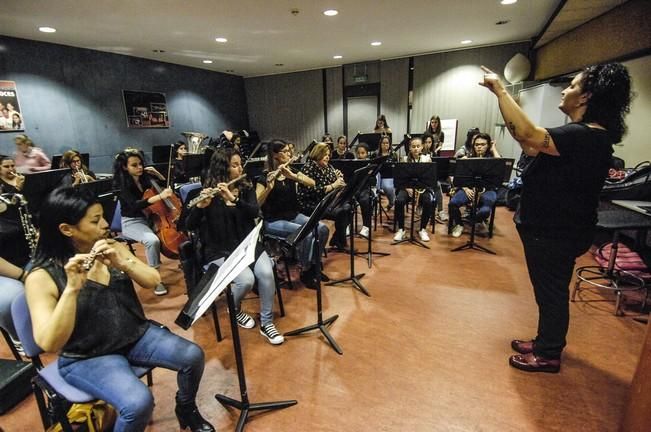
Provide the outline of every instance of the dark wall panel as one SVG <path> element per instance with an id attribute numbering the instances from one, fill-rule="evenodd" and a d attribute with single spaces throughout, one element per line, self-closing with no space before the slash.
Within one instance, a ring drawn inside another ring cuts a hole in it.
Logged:
<path id="1" fill-rule="evenodd" d="M 192 130 L 216 137 L 224 128 L 241 129 L 249 127 L 244 83 L 241 77 L 121 55 L 0 36 L 0 80 L 16 81 L 21 111 L 25 122 L 25 132 L 50 155 L 74 148 L 91 153 L 91 168 L 97 172 L 110 172 L 113 155 L 125 147 L 134 146 L 150 152 L 152 146 L 169 144 L 183 138 L 179 133 Z M 171 126 L 165 129 L 127 129 L 122 96 L 122 89 L 142 91 L 161 92 L 166 94 Z M 4 132 L 0 134 L 0 154 L 13 153 L 16 133 Z"/>

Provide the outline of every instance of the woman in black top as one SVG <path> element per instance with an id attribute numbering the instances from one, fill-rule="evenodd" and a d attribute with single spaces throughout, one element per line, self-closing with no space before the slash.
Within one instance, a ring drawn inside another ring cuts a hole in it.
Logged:
<path id="1" fill-rule="evenodd" d="M 510 133 L 528 155 L 536 157 L 522 175 L 523 186 L 520 204 L 514 219 L 523 244 L 530 277 L 539 309 L 538 335 L 531 341 L 514 340 L 510 346 L 521 354 L 510 357 L 511 366 L 529 372 L 558 372 L 569 324 L 569 286 L 576 257 L 586 252 L 592 241 L 596 223 L 599 194 L 607 176 L 613 150 L 612 145 L 620 141 L 626 130 L 624 116 L 630 111 L 631 83 L 627 69 L 621 64 L 614 63 L 588 67 L 579 73 L 562 93 L 559 107 L 573 122 L 560 127 L 547 129 L 534 125 L 509 94 L 496 74 L 483 67 L 485 74 L 482 84 L 497 96 L 499 107 Z"/>
<path id="2" fill-rule="evenodd" d="M 147 321 L 134 289 L 133 280 L 141 287 L 152 289 L 161 281 L 158 271 L 142 263 L 121 243 L 108 239 L 108 226 L 102 208 L 90 191 L 70 187 L 57 189 L 49 195 L 41 209 L 48 217 L 41 220 L 40 238 L 32 270 L 26 280 L 26 297 L 32 319 L 34 340 L 46 352 L 60 352 L 58 363 L 59 372 L 65 381 L 98 399 L 103 399 L 116 409 L 118 415 L 114 431 L 144 431 L 151 416 L 154 402 L 150 389 L 133 372 L 131 365 L 164 367 L 178 372 L 175 411 L 182 429 L 189 425 L 192 431 L 210 432 L 215 430 L 198 412 L 195 400 L 204 367 L 204 353 L 199 346 Z"/>
<path id="3" fill-rule="evenodd" d="M 159 194 L 143 199 L 144 192 L 151 187 L 153 180 L 164 180 L 163 176 L 153 167 L 144 167 L 144 157 L 138 149 L 127 149 L 116 155 L 114 165 L 114 187 L 119 190 L 119 201 L 121 208 L 121 214 L 122 234 L 126 237 L 144 244 L 147 260 L 150 266 L 157 269 L 160 265 L 160 240 L 152 230 L 149 222 L 143 212 L 148 206 L 171 196 L 173 192 L 170 188 L 166 188 Z M 165 295 L 168 291 L 161 282 L 153 292 L 157 295 Z"/>
<path id="4" fill-rule="evenodd" d="M 308 216 L 299 212 L 296 190 L 299 184 L 309 187 L 315 187 L 315 181 L 300 172 L 294 173 L 285 165 L 291 161 L 289 145 L 279 140 L 275 140 L 267 145 L 266 178 L 256 186 L 256 194 L 258 203 L 262 209 L 264 220 L 264 229 L 267 234 L 282 238 L 286 238 L 308 221 Z M 313 235 L 309 234 L 297 247 L 299 262 L 302 268 L 301 279 L 308 288 L 316 288 L 315 278 L 319 270 L 313 265 L 317 257 L 313 256 Z M 330 231 L 325 224 L 319 223 L 318 229 L 319 235 L 319 242 L 322 254 Z"/>
<path id="5" fill-rule="evenodd" d="M 398 162 L 398 154 L 392 149 L 391 140 L 387 134 L 381 137 L 379 144 L 379 149 L 377 157 L 388 156 L 387 164 L 396 163 Z M 389 210 L 393 207 L 395 200 L 395 191 L 392 177 L 380 177 L 380 188 L 387 195 L 388 203 L 387 210 Z"/>
<path id="6" fill-rule="evenodd" d="M 354 159 L 355 155 L 350 151 L 348 149 L 348 144 L 347 137 L 342 135 L 338 137 L 334 151 L 332 153 L 331 158 L 332 160 L 339 159 Z"/>
<path id="7" fill-rule="evenodd" d="M 233 148 L 216 149 L 212 157 L 202 193 L 206 194 L 215 193 L 214 198 L 207 197 L 190 210 L 185 223 L 189 230 L 198 230 L 203 247 L 203 263 L 206 269 L 211 264 L 221 265 L 226 259 L 255 227 L 254 219 L 258 216 L 259 208 L 251 183 L 247 180 L 242 180 L 228 187 L 227 183 L 243 175 L 242 161 L 238 151 Z M 273 345 L 284 343 L 284 339 L 274 326 L 272 309 L 276 290 L 272 262 L 267 253 L 259 248 L 256 252 L 256 262 L 245 269 L 234 279 L 234 294 L 236 307 L 238 311 L 236 317 L 238 323 L 241 327 L 249 329 L 255 326 L 254 319 L 240 309 L 240 303 L 256 282 L 260 299 L 260 333 Z"/>
<path id="8" fill-rule="evenodd" d="M 432 137 L 433 144 L 432 149 L 433 156 L 438 156 L 443 145 L 444 139 L 444 133 L 441 129 L 441 123 L 439 115 L 433 115 L 428 123 L 427 127 L 423 135 L 430 134 Z"/>
<path id="9" fill-rule="evenodd" d="M 184 156 L 188 153 L 187 148 L 185 142 L 179 141 L 174 145 L 175 151 L 175 157 L 173 163 L 173 180 L 175 184 L 189 183 L 189 179 L 185 171 L 183 162 Z"/>
<path id="10" fill-rule="evenodd" d="M 72 172 L 70 176 L 68 176 L 62 180 L 62 186 L 75 186 L 81 183 L 86 183 L 96 181 L 96 175 L 86 167 L 83 163 L 81 155 L 77 150 L 70 150 L 63 153 L 60 163 L 60 168 L 70 168 Z"/>
<path id="11" fill-rule="evenodd" d="M 16 347 L 22 350 L 15 331 L 11 314 L 11 304 L 14 298 L 24 291 L 23 282 L 26 275 L 25 269 L 30 258 L 30 249 L 20 219 L 19 211 L 16 204 L 12 204 L 14 195 L 21 192 L 25 177 L 16 173 L 14 159 L 9 156 L 0 156 L 0 211 L 0 251 L 0 326 L 9 333 Z"/>
<path id="12" fill-rule="evenodd" d="M 310 153 L 308 160 L 302 170 L 302 174 L 316 181 L 315 187 L 307 187 L 303 185 L 298 185 L 298 200 L 300 211 L 304 214 L 311 214 L 322 199 L 329 193 L 344 186 L 343 174 L 335 169 L 329 164 L 330 156 L 330 149 L 326 143 L 317 143 Z M 336 209 L 331 214 L 325 215 L 330 219 L 335 219 L 335 231 L 329 244 L 339 250 L 345 249 L 346 245 L 346 227 L 348 226 L 350 217 L 349 212 L 351 208 L 347 205 L 343 205 Z"/>

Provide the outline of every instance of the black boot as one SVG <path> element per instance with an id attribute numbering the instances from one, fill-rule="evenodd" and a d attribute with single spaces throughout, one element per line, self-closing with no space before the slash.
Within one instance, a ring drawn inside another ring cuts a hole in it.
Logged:
<path id="1" fill-rule="evenodd" d="M 176 415 L 181 429 L 185 429 L 189 427 L 192 432 L 214 432 L 215 430 L 213 426 L 206 420 L 202 417 L 197 408 L 195 403 L 190 404 L 182 404 L 184 405 L 177 404 L 175 410 Z"/>

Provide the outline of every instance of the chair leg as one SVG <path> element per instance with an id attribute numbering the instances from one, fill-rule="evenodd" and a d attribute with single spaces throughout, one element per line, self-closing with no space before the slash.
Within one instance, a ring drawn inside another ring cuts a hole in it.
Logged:
<path id="1" fill-rule="evenodd" d="M 46 430 L 52 426 L 52 418 L 46 404 L 45 399 L 44 392 L 38 385 L 35 378 L 31 382 L 32 388 L 37 404 L 44 430 Z"/>
<path id="2" fill-rule="evenodd" d="M 211 307 L 211 311 L 215 328 L 216 336 L 218 343 L 219 341 L 220 343 L 223 338 L 221 332 L 218 316 L 217 311 L 217 306 L 214 302 Z"/>
<path id="3" fill-rule="evenodd" d="M 17 361 L 22 361 L 22 358 L 18 352 L 12 341 L 10 336 L 6 330 L 2 328 L 0 328 L 0 332 L 1 332 L 3 336 L 13 355 Z"/>
<path id="4" fill-rule="evenodd" d="M 491 238 L 493 237 L 494 221 L 495 220 L 496 206 L 494 205 L 491 211 L 491 214 L 489 224 L 489 228 L 488 237 Z"/>
<path id="5" fill-rule="evenodd" d="M 149 370 L 146 374 L 146 380 L 148 388 L 153 386 L 153 381 L 152 370 Z"/>
<path id="6" fill-rule="evenodd" d="M 283 257 L 284 267 L 285 265 L 285 270 L 287 277 L 287 283 L 290 289 L 294 290 L 293 282 L 291 278 L 290 268 L 289 265 L 287 257 Z"/>

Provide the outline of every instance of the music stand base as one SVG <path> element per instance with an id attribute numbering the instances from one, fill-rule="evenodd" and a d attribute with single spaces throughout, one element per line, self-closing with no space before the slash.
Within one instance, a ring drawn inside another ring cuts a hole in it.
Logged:
<path id="1" fill-rule="evenodd" d="M 330 334 L 326 326 L 330 325 L 333 322 L 338 318 L 338 315 L 333 315 L 333 316 L 309 326 L 304 327 L 285 333 L 284 332 L 284 336 L 293 336 L 305 333 L 314 330 L 319 329 L 324 336 L 328 341 L 331 346 L 338 354 L 342 355 L 343 353 L 342 349 L 338 345 L 334 339 Z"/>
<path id="2" fill-rule="evenodd" d="M 350 277 L 345 278 L 336 280 L 326 283 L 327 286 L 332 286 L 341 283 L 349 281 L 353 283 L 354 287 L 360 291 L 365 295 L 370 297 L 370 293 L 368 291 L 364 286 L 359 279 L 365 276 L 365 272 L 360 274 L 354 275 Z"/>
<path id="3" fill-rule="evenodd" d="M 493 251 L 485 247 L 470 241 L 469 240 L 466 244 L 456 248 L 452 249 L 451 252 L 462 251 L 462 250 L 471 249 L 482 251 L 491 254 L 495 255 L 497 254 Z"/>
<path id="4" fill-rule="evenodd" d="M 427 249 L 431 249 L 430 247 L 417 239 L 412 237 L 411 237 L 395 242 L 397 241 L 392 242 L 391 245 L 396 245 L 407 242 L 413 244 L 420 246 Z"/>
<path id="5" fill-rule="evenodd" d="M 283 409 L 297 404 L 296 400 L 279 401 L 273 402 L 252 403 L 236 400 L 224 395 L 216 394 L 215 397 L 222 405 L 232 407 L 241 411 L 237 424 L 236 431 L 240 432 L 243 431 L 246 422 L 247 422 L 249 414 L 253 411 Z"/>

